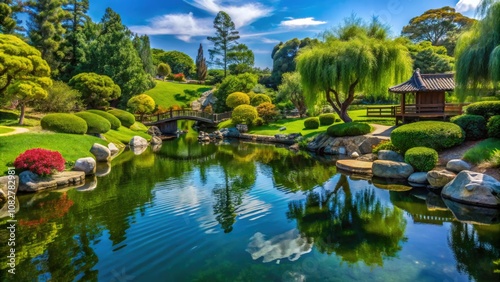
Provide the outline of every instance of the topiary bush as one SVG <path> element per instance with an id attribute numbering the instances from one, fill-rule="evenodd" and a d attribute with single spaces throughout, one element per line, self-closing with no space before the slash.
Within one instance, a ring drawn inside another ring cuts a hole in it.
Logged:
<path id="1" fill-rule="evenodd" d="M 455 116 L 450 119 L 450 121 L 456 124 L 461 127 L 465 131 L 465 140 L 477 140 L 486 138 L 487 134 L 486 120 L 483 116 L 477 115 L 471 115 L 467 114 L 465 115 Z"/>
<path id="2" fill-rule="evenodd" d="M 304 120 L 304 127 L 307 129 L 315 129 L 319 128 L 320 123 L 319 118 L 315 117 L 310 117 Z"/>
<path id="3" fill-rule="evenodd" d="M 119 119 L 113 115 L 107 112 L 99 110 L 87 110 L 87 112 L 88 112 L 99 115 L 109 121 L 111 125 L 111 129 L 117 130 L 121 125 L 121 123 Z"/>
<path id="4" fill-rule="evenodd" d="M 500 101 L 482 101 L 484 102 L 479 102 L 473 103 L 467 106 L 466 108 L 466 112 L 467 114 L 476 115 L 481 115 L 487 120 L 491 117 L 495 115 L 500 115 Z"/>
<path id="5" fill-rule="evenodd" d="M 65 160 L 59 152 L 55 151 L 48 150 L 40 148 L 36 148 L 27 150 L 16 158 L 14 162 L 14 168 L 22 170 L 28 170 L 39 175 L 44 176 L 50 175 L 58 171 L 63 171 L 65 167 Z"/>
<path id="6" fill-rule="evenodd" d="M 331 113 L 320 114 L 319 117 L 320 125 L 323 126 L 328 125 L 332 125 L 335 121 L 335 114 Z"/>
<path id="7" fill-rule="evenodd" d="M 249 105 L 250 103 L 250 99 L 248 95 L 242 92 L 235 92 L 228 95 L 228 97 L 226 99 L 226 105 L 229 107 L 234 109 L 235 108 L 240 105 Z"/>
<path id="8" fill-rule="evenodd" d="M 443 149 L 452 147 L 461 144 L 465 139 L 465 133 L 459 126 L 451 122 L 429 121 L 424 121 L 403 125 L 392 131 L 391 138 L 392 143 L 403 152 L 405 152 L 409 149 L 415 147 L 426 147 L 434 149 L 438 151 Z"/>
<path id="9" fill-rule="evenodd" d="M 52 114 L 48 114 L 44 116 L 41 120 L 41 126 L 43 129 L 61 133 L 80 134 L 85 134 L 88 128 L 87 124 L 85 120 L 79 117 L 72 114 L 62 113 L 54 113 Z"/>
<path id="10" fill-rule="evenodd" d="M 146 131 L 148 131 L 148 127 L 143 124 L 140 122 L 135 122 L 131 127 L 130 125 L 130 129 L 134 131 L 148 132 Z"/>
<path id="11" fill-rule="evenodd" d="M 432 170 L 438 162 L 438 154 L 436 150 L 430 148 L 424 147 L 414 147 L 405 152 L 404 158 L 405 162 L 413 166 L 416 171 L 422 171 L 426 172 Z"/>
<path id="12" fill-rule="evenodd" d="M 272 101 L 270 97 L 268 95 L 264 94 L 256 94 L 252 97 L 251 101 L 251 105 L 256 106 L 257 106 L 265 102 L 272 103 Z"/>
<path id="13" fill-rule="evenodd" d="M 251 125 L 253 121 L 257 118 L 258 118 L 258 114 L 256 108 L 252 106 L 248 105 L 240 105 L 235 108 L 232 113 L 232 118 L 233 122 L 237 124 L 244 123 L 250 125 Z"/>
<path id="14" fill-rule="evenodd" d="M 87 134 L 99 134 L 108 132 L 111 128 L 111 126 L 110 122 L 106 119 L 96 114 L 89 112 L 79 112 L 74 114 L 75 115 L 85 120 L 87 124 L 88 130 L 87 129 Z"/>
<path id="15" fill-rule="evenodd" d="M 117 109 L 112 109 L 114 110 L 110 110 L 107 112 L 118 118 L 123 126 L 128 128 L 134 124 L 135 123 L 135 119 L 134 115 L 126 111 L 121 110 Z"/>
<path id="16" fill-rule="evenodd" d="M 355 122 L 351 122 L 347 123 L 339 124 L 331 126 L 327 129 L 327 134 L 330 136 L 334 137 L 353 136 L 363 135 L 368 133 L 371 131 L 371 127 L 367 123 Z"/>
<path id="17" fill-rule="evenodd" d="M 500 138 L 500 115 L 495 115 L 497 116 L 492 116 L 489 120 L 487 125 L 488 131 L 488 136 L 491 138 Z"/>

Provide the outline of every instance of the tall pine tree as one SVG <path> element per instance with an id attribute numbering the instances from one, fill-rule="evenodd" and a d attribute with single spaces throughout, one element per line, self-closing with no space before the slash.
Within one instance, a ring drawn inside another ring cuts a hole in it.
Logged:
<path id="1" fill-rule="evenodd" d="M 58 74 L 58 71 L 61 60 L 64 56 L 64 52 L 61 48 L 64 40 L 65 29 L 62 24 L 68 14 L 63 10 L 63 6 L 66 2 L 66 0 L 40 0 L 36 1 L 32 0 L 27 2 L 26 9 L 29 16 L 28 25 L 28 35 L 31 45 L 37 48 L 42 53 L 42 58 L 46 60 L 50 67 L 52 76 L 57 78 Z"/>
<path id="2" fill-rule="evenodd" d="M 208 50 L 210 55 L 211 64 L 224 68 L 224 77 L 228 76 L 227 75 L 227 70 L 229 63 L 227 55 L 235 48 L 237 44 L 237 40 L 240 38 L 239 33 L 235 28 L 235 24 L 227 13 L 223 11 L 220 11 L 214 20 L 215 36 L 206 38 L 214 43 L 214 48 Z"/>
<path id="3" fill-rule="evenodd" d="M 149 36 L 145 35 L 140 36 L 136 34 L 134 37 L 133 42 L 134 46 L 137 51 L 142 62 L 144 71 L 149 74 L 153 77 L 156 75 L 156 69 L 153 63 L 152 51 L 151 50 Z"/>
<path id="4" fill-rule="evenodd" d="M 15 1 L 11 0 L 0 0 L 0 33 L 5 34 L 18 34 L 18 32 L 24 31 L 24 28 L 20 25 L 21 21 L 17 19 L 17 14 L 23 11 L 24 3 L 20 0 Z"/>
<path id="5" fill-rule="evenodd" d="M 197 78 L 199 81 L 203 81 L 206 79 L 207 75 L 207 68 L 206 61 L 204 57 L 202 44 L 200 42 L 199 50 L 198 48 L 198 53 L 196 59 L 196 66 Z"/>

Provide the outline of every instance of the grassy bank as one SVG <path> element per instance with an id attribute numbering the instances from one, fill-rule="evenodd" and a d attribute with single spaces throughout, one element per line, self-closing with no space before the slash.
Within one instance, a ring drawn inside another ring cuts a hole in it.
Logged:
<path id="1" fill-rule="evenodd" d="M 183 107 L 189 106 L 189 103 L 195 100 L 200 97 L 202 93 L 211 89 L 211 87 L 204 85 L 189 84 L 174 82 L 158 81 L 155 87 L 145 92 L 145 93 L 153 98 L 158 106 L 162 106 L 167 108 L 175 105 Z M 189 90 L 196 91 L 195 96 L 185 95 L 185 90 Z"/>
<path id="2" fill-rule="evenodd" d="M 116 130 L 111 130 L 102 135 L 109 141 L 114 143 L 118 145 L 121 143 L 124 144 L 128 144 L 130 140 L 133 136 L 140 136 L 148 140 L 148 142 L 151 138 L 151 136 L 146 133 L 139 131 L 134 131 L 128 128 L 121 126 Z"/>
<path id="3" fill-rule="evenodd" d="M 14 131 L 14 129 L 12 128 L 1 126 L 0 127 L 0 134 L 2 134 L 9 133 Z"/>
<path id="4" fill-rule="evenodd" d="M 485 162 L 491 161 L 495 149 L 500 150 L 500 139 L 494 138 L 488 138 L 478 143 L 473 147 L 466 151 L 463 157 L 463 159 L 468 161 L 474 164 L 479 164 Z"/>

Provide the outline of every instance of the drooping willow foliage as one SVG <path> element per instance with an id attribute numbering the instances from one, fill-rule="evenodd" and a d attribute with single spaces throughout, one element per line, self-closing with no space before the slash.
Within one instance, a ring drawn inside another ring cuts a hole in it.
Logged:
<path id="1" fill-rule="evenodd" d="M 347 113 L 347 109 L 354 99 L 354 92 L 361 92 L 367 95 L 386 95 L 390 86 L 407 80 L 411 75 L 412 62 L 407 48 L 398 42 L 387 37 L 387 29 L 375 20 L 369 25 L 364 24 L 358 20 L 351 21 L 341 27 L 333 34 L 325 36 L 325 41 L 302 51 L 297 58 L 297 68 L 301 75 L 307 104 L 311 106 L 325 98 L 344 121 L 349 122 L 351 120 Z"/>
<path id="2" fill-rule="evenodd" d="M 485 17 L 476 23 L 469 31 L 461 35 L 457 43 L 456 54 L 456 74 L 457 94 L 462 101 L 468 96 L 477 96 L 483 90 L 500 89 L 500 1 L 485 0 L 480 7 L 480 13 Z"/>

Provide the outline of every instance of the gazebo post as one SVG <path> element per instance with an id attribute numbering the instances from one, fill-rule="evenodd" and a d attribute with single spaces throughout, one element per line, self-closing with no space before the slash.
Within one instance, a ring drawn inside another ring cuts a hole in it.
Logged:
<path id="1" fill-rule="evenodd" d="M 407 94 L 403 92 L 402 94 L 401 103 L 401 108 L 402 122 L 404 125 L 405 121 L 405 100 L 406 96 L 404 95 Z"/>

